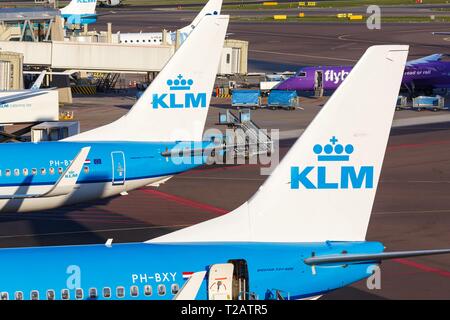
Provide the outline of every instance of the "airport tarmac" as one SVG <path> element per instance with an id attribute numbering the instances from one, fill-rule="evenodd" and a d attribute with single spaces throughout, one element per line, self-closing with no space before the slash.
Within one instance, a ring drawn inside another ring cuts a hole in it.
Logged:
<path id="1" fill-rule="evenodd" d="M 131 192 L 127 195 L 44 212 L 25 214 L 4 214 L 0 216 L 0 247 L 11 247 L 102 243 L 111 237 L 116 242 L 143 241 L 223 214 L 237 207 L 254 193 L 267 177 L 260 174 L 260 164 L 218 165 L 202 167 L 175 177 L 158 188 L 149 187 Z M 395 116 L 395 122 L 410 121 L 428 122 L 430 118 L 440 117 L 442 122 L 431 124 L 394 127 L 390 138 L 382 175 L 369 227 L 367 240 L 382 241 L 389 250 L 404 250 L 448 247 L 450 242 L 450 142 L 450 111 L 434 112 L 398 111 Z M 363 281 L 325 296 L 324 299 L 398 299 L 419 298 L 450 299 L 450 256 L 428 257 L 384 262 L 382 268 L 382 290 L 368 290 Z M 325 98 L 301 98 L 302 110 L 291 111 L 263 109 L 252 111 L 252 117 L 261 128 L 278 129 L 292 134 L 280 141 L 280 153 L 282 157 L 308 124 L 326 101 Z M 74 105 L 63 109 L 74 111 L 76 119 L 80 120 L 83 131 L 109 122 L 125 114 L 135 101 L 129 97 L 108 95 L 96 97 L 76 97 Z M 218 114 L 227 109 L 230 100 L 214 98 L 207 120 L 207 127 L 217 127 Z"/>
<path id="2" fill-rule="evenodd" d="M 438 23 L 404 23 L 382 24 L 380 30 L 368 30 L 365 23 L 333 23 L 295 22 L 247 22 L 231 19 L 228 31 L 228 38 L 249 41 L 249 49 L 248 72 L 276 72 L 288 70 L 295 71 L 301 66 L 310 65 L 353 65 L 369 46 L 379 44 L 407 44 L 411 45 L 409 59 L 416 59 L 434 53 L 448 53 L 450 46 L 450 37 L 442 35 L 431 35 L 436 31 L 450 31 L 448 24 Z M 138 12 L 125 10 L 119 10 L 114 14 L 100 16 L 97 23 L 89 28 L 100 30 L 106 30 L 106 22 L 113 22 L 113 32 L 159 32 L 163 29 L 172 30 L 188 25 L 197 11 L 171 10 L 142 10 Z M 232 18 L 240 12 L 225 10 L 225 13 L 230 13 Z"/>
<path id="3" fill-rule="evenodd" d="M 235 208 L 245 201 L 256 191 L 266 178 L 260 174 L 260 166 L 256 164 L 205 166 L 177 176 L 158 188 L 149 187 L 131 192 L 127 195 L 38 213 L 0 215 L 0 247 L 11 247 L 103 243 L 110 237 L 116 242 L 144 241 L 180 228 L 222 215 Z M 440 122 L 395 127 L 392 131 L 369 227 L 367 239 L 384 243 L 388 250 L 408 250 L 450 247 L 450 111 L 443 111 L 438 113 L 428 112 L 400 111 L 395 114 L 396 122 L 415 121 L 437 116 L 443 117 Z M 438 52 L 448 53 L 450 43 L 441 36 L 432 36 L 430 31 L 448 31 L 448 25 L 430 24 L 401 24 L 383 25 L 380 31 L 366 30 L 365 25 L 341 24 L 247 23 L 232 21 L 229 28 L 230 37 L 250 41 L 249 71 L 276 71 L 295 70 L 301 65 L 324 64 L 354 64 L 369 45 L 384 43 L 407 43 L 411 45 L 411 59 Z M 450 299 L 450 255 L 387 261 L 382 265 L 381 290 L 369 290 L 363 281 L 326 295 L 323 299 Z M 252 117 L 260 127 L 290 132 L 280 143 L 280 153 L 282 157 L 325 102 L 326 98 L 302 98 L 301 103 L 304 110 L 289 111 L 260 109 L 252 112 Z M 105 124 L 125 114 L 134 102 L 131 96 L 100 95 L 92 97 L 75 97 L 73 106 L 65 106 L 63 110 L 72 110 L 83 131 Z M 101 16 L 96 26 L 100 30 L 109 21 L 113 22 L 114 31 L 160 31 L 162 26 L 171 30 L 188 24 L 188 17 L 173 22 L 172 16 L 159 12 L 151 16 L 141 12 L 135 12 L 124 19 L 124 15 Z M 228 99 L 214 99 L 208 117 L 207 126 L 214 126 L 218 119 L 218 114 L 229 106 Z"/>

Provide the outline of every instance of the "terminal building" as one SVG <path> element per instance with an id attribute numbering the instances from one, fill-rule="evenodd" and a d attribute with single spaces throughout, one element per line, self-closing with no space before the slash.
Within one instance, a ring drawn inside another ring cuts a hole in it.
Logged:
<path id="1" fill-rule="evenodd" d="M 107 78 L 124 73 L 147 74 L 147 79 L 151 80 L 157 74 L 176 51 L 180 41 L 171 41 L 169 33 L 163 30 L 160 41 L 156 44 L 152 43 L 144 44 L 120 42 L 120 32 L 112 34 L 112 25 L 108 24 L 107 31 L 97 32 L 89 32 L 86 25 L 82 30 L 72 32 L 64 29 L 64 23 L 59 11 L 51 8 L 16 8 L 3 10 L 0 14 L 0 52 L 19 53 L 24 71 L 32 71 L 37 72 L 44 69 L 54 73 L 63 72 L 68 74 L 77 72 L 103 74 Z M 225 75 L 247 73 L 248 42 L 227 39 L 224 44 L 223 54 L 219 68 L 218 73 Z M 66 80 L 51 84 L 60 88 L 60 102 L 72 102 L 70 84 L 66 75 Z M 12 74 L 10 83 L 20 82 L 22 75 Z M 22 66 L 16 66 L 15 70 L 20 70 Z M 20 85 L 14 89 L 21 89 Z"/>

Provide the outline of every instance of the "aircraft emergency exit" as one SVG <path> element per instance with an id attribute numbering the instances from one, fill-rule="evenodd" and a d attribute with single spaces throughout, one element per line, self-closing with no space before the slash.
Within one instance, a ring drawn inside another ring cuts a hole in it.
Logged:
<path id="1" fill-rule="evenodd" d="M 287 299 L 316 298 L 330 291 L 368 277 L 381 261 L 388 259 L 450 253 L 450 249 L 417 251 L 385 252 L 382 243 L 366 241 L 367 229 L 391 126 L 399 87 L 409 47 L 400 45 L 370 47 L 348 76 L 254 196 L 229 214 L 141 243 L 93 245 L 10 249 L 0 249 L 0 290 L 2 299 L 62 299 L 208 299 L 212 300 Z"/>
<path id="2" fill-rule="evenodd" d="M 0 212 L 22 212 L 43 210 L 90 200 L 124 194 L 128 191 L 148 185 L 157 185 L 167 180 L 175 174 L 197 167 L 206 161 L 205 151 L 211 142 L 202 142 L 202 137 L 212 92 L 228 22 L 228 16 L 204 16 L 191 35 L 181 46 L 128 113 L 110 124 L 55 142 L 0 144 L 0 153 L 7 156 L 0 159 Z M 62 175 L 67 175 L 68 168 L 86 154 L 80 151 L 90 148 L 81 167 L 71 168 L 71 175 L 78 179 L 69 179 L 62 186 L 59 182 Z M 182 142 L 184 152 L 176 152 Z"/>

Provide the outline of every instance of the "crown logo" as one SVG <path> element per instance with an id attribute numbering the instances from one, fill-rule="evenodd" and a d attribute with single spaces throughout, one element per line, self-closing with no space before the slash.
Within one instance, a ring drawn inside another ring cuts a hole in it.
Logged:
<path id="1" fill-rule="evenodd" d="M 184 79 L 182 75 L 180 74 L 179 74 L 176 79 L 172 80 L 172 79 L 167 80 L 167 85 L 169 86 L 170 90 L 190 90 L 192 83 L 193 85 L 193 80 L 191 79 L 187 79 L 189 80 Z"/>
<path id="2" fill-rule="evenodd" d="M 338 143 L 337 145 L 338 139 L 334 136 L 329 140 L 331 144 L 327 144 L 323 146 L 319 144 L 314 145 L 313 149 L 314 153 L 318 155 L 318 161 L 349 161 L 350 154 L 352 154 L 354 150 L 354 146 L 351 144 L 343 145 Z"/>

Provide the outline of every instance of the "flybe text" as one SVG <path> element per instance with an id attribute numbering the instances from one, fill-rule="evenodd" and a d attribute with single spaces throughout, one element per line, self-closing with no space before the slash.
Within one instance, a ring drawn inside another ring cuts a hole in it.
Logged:
<path id="1" fill-rule="evenodd" d="M 373 166 L 361 166 L 358 171 L 354 166 L 344 166 L 340 167 L 340 177 L 335 180 L 327 179 L 327 167 L 323 166 L 313 167 L 315 166 L 309 166 L 302 168 L 294 166 L 291 169 L 291 189 L 297 189 L 301 188 L 312 189 L 369 189 L 373 188 L 374 172 Z"/>
<path id="2" fill-rule="evenodd" d="M 153 94 L 153 99 L 152 103 L 153 109 L 163 108 L 165 109 L 172 108 L 176 109 L 179 108 L 206 108 L 207 103 L 206 102 L 206 93 L 200 93 L 196 94 L 190 93 L 184 93 L 184 96 L 179 94 L 171 93 L 169 94 L 165 93 L 160 95 L 158 94 Z"/>

